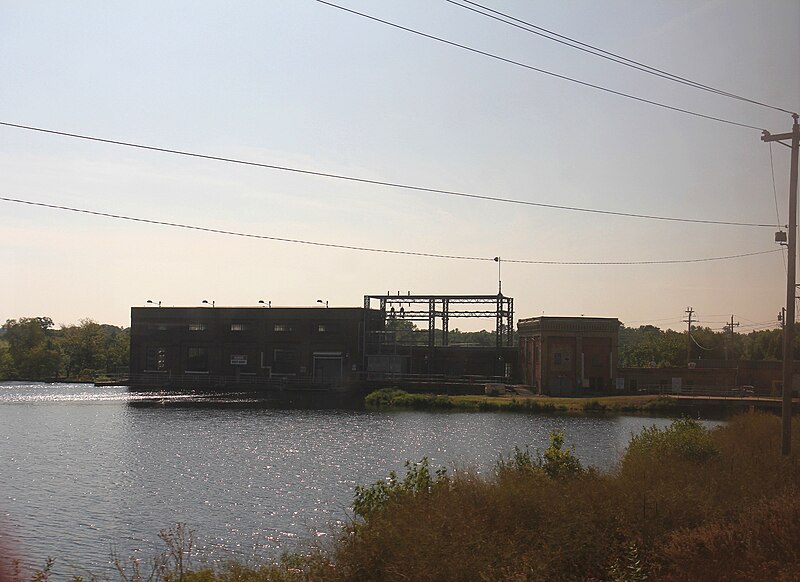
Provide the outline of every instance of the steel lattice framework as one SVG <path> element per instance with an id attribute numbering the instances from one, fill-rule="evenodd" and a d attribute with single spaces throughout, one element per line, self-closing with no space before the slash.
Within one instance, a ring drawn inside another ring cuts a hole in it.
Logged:
<path id="1" fill-rule="evenodd" d="M 499 351 L 504 346 L 509 347 L 513 345 L 513 298 L 506 297 L 501 294 L 493 295 L 399 295 L 364 295 L 364 309 L 371 309 L 374 301 L 378 301 L 380 310 L 384 315 L 384 322 L 388 317 L 408 321 L 424 321 L 428 323 L 428 348 L 433 349 L 435 342 L 436 325 L 437 319 L 441 320 L 443 346 L 448 346 L 449 326 L 449 318 L 493 318 L 496 323 L 496 346 Z"/>

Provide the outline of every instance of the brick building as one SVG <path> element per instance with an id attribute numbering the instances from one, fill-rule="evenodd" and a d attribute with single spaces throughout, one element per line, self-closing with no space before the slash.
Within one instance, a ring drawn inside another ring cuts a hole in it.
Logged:
<path id="1" fill-rule="evenodd" d="M 365 344 L 363 330 L 368 317 L 373 328 L 381 326 L 383 320 L 381 312 L 360 308 L 294 307 L 133 307 L 131 311 L 131 341 L 130 380 L 133 387 L 152 386 L 181 388 L 226 387 L 232 385 L 268 385 L 277 383 L 318 387 L 346 385 L 355 380 L 363 368 Z"/>
<path id="2" fill-rule="evenodd" d="M 520 365 L 523 383 L 536 388 L 539 393 L 554 395 L 566 395 L 611 392 L 615 387 L 616 371 L 618 359 L 618 342 L 620 322 L 615 318 L 571 317 L 558 317 L 542 316 L 518 321 Z"/>

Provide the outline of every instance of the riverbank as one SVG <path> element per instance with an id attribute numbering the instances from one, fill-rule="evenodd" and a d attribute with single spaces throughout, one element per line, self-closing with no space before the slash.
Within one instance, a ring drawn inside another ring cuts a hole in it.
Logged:
<path id="1" fill-rule="evenodd" d="M 781 399 L 760 397 L 729 397 L 666 395 L 632 395 L 577 397 L 554 397 L 538 395 L 525 396 L 513 395 L 486 396 L 482 395 L 454 395 L 410 393 L 397 389 L 381 389 L 366 395 L 364 402 L 366 408 L 376 410 L 406 409 L 417 410 L 446 410 L 492 412 L 524 412 L 544 414 L 646 414 L 677 417 L 686 415 L 694 417 L 713 418 L 723 418 L 744 412 L 780 412 Z M 794 400 L 794 412 L 800 411 L 800 401 Z"/>
<path id="2" fill-rule="evenodd" d="M 506 395 L 499 396 L 422 394 L 409 393 L 399 389 L 383 389 L 368 394 L 365 398 L 365 407 L 373 409 L 454 410 L 467 411 L 498 411 L 544 413 L 637 413 L 680 414 L 684 406 L 679 399 L 660 395 L 643 395 L 605 396 L 586 398 L 560 398 L 544 396 L 528 396 Z"/>

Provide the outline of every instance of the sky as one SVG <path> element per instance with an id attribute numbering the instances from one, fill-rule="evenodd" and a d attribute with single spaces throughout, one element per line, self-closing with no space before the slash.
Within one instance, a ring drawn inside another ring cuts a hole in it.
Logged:
<path id="1" fill-rule="evenodd" d="M 338 5 L 538 69 L 701 114 L 752 126 L 740 127 L 625 98 L 415 34 L 312 0 L 222 3 L 203 0 L 123 3 L 0 0 L 0 122 L 318 172 L 543 204 L 670 217 L 776 225 L 786 224 L 790 149 L 762 142 L 760 129 L 789 133 L 792 119 L 787 113 L 670 82 L 564 46 L 442 0 L 335 0 Z M 164 305 L 259 305 L 313 306 L 319 298 L 334 306 L 360 306 L 366 293 L 495 294 L 498 287 L 498 255 L 503 294 L 514 298 L 516 319 L 554 314 L 617 317 L 627 325 L 685 329 L 685 310 L 691 305 L 700 324 L 719 329 L 733 316 L 742 332 L 774 326 L 785 297 L 785 255 L 774 241 L 775 227 L 715 225 L 614 216 L 445 195 L 130 148 L 0 125 L 0 197 L 144 219 L 275 238 L 470 258 L 458 259 L 370 252 L 236 236 L 122 220 L 0 200 L 0 321 L 44 315 L 65 326 L 85 318 L 127 327 L 131 307 L 159 301 Z M 482 0 L 480 4 L 533 24 L 694 81 L 790 111 L 800 111 L 800 3 L 790 0 L 545 2 Z M 762 252 L 758 255 L 717 261 L 632 265 L 545 264 L 691 260 Z M 458 329 L 492 328 L 494 322 L 451 321 Z"/>

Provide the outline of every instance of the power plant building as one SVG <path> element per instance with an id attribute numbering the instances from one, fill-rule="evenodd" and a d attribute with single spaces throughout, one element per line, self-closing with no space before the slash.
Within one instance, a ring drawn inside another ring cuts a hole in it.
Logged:
<path id="1" fill-rule="evenodd" d="M 554 395 L 575 395 L 608 392 L 614 389 L 617 375 L 619 334 L 620 322 L 615 318 L 575 317 L 560 317 L 543 316 L 519 320 L 518 325 L 520 363 L 523 384 L 534 387 L 539 393 Z"/>

